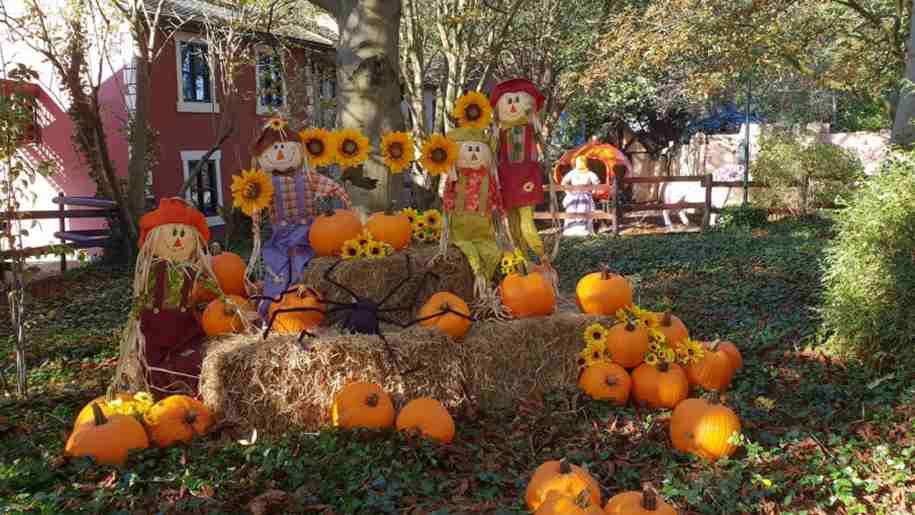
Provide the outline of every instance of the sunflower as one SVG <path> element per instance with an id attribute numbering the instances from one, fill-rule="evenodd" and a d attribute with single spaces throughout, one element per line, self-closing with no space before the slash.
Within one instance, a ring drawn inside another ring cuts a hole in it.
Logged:
<path id="1" fill-rule="evenodd" d="M 505 254 L 502 258 L 500 262 L 500 266 L 504 268 L 513 268 L 515 263 L 514 257 L 510 254 Z"/>
<path id="2" fill-rule="evenodd" d="M 477 91 L 472 91 L 461 96 L 456 102 L 452 112 L 452 116 L 456 121 L 459 127 L 482 129 L 487 127 L 491 120 L 493 110 L 488 98 L 483 94 Z"/>
<path id="3" fill-rule="evenodd" d="M 515 268 L 514 264 L 512 264 L 507 266 L 503 265 L 500 268 L 502 275 L 507 276 L 512 274 L 516 272 L 516 268 Z"/>
<path id="4" fill-rule="evenodd" d="M 677 356 L 673 348 L 665 347 L 660 354 L 661 358 L 668 363 L 675 363 Z"/>
<path id="5" fill-rule="evenodd" d="M 687 342 L 683 345 L 686 349 L 690 357 L 690 361 L 694 363 L 701 361 L 704 357 L 705 350 L 700 342 L 693 340 L 687 340 Z"/>
<path id="6" fill-rule="evenodd" d="M 401 213 L 405 215 L 408 219 L 412 227 L 419 215 L 418 214 L 416 209 L 412 208 L 406 208 L 401 210 Z"/>
<path id="7" fill-rule="evenodd" d="M 387 243 L 381 242 L 384 253 L 385 256 L 389 256 L 393 254 L 394 250 L 393 246 Z"/>
<path id="8" fill-rule="evenodd" d="M 262 170 L 242 170 L 240 175 L 234 176 L 231 187 L 233 198 L 233 205 L 241 210 L 248 216 L 252 216 L 257 212 L 269 206 L 271 201 L 274 190 L 274 186 L 268 176 Z"/>
<path id="9" fill-rule="evenodd" d="M 326 129 L 320 128 L 311 128 L 299 132 L 299 136 L 303 144 L 306 156 L 313 167 L 323 167 L 334 163 L 336 147 L 334 141 L 334 134 Z"/>
<path id="10" fill-rule="evenodd" d="M 585 341 L 589 346 L 598 342 L 605 345 L 608 331 L 605 327 L 596 323 L 588 326 L 585 330 L 583 336 Z"/>
<path id="11" fill-rule="evenodd" d="M 664 333 L 654 327 L 650 326 L 648 328 L 649 333 L 649 337 L 651 341 L 656 342 L 660 344 L 666 344 L 666 337 Z"/>
<path id="12" fill-rule="evenodd" d="M 369 154 L 370 148 L 369 139 L 357 129 L 345 128 L 337 132 L 334 136 L 337 163 L 344 168 L 355 167 L 360 165 L 365 162 Z"/>
<path id="13" fill-rule="evenodd" d="M 663 346 L 658 342 L 655 341 L 650 343 L 649 348 L 649 352 L 656 353 L 660 353 L 663 348 Z"/>
<path id="14" fill-rule="evenodd" d="M 360 246 L 357 239 L 350 239 L 345 242 L 342 247 L 341 252 L 341 257 L 348 260 L 358 258 L 364 256 L 364 250 L 362 246 Z"/>
<path id="15" fill-rule="evenodd" d="M 681 346 L 677 348 L 676 352 L 677 354 L 677 361 L 682 365 L 688 365 L 690 362 L 690 355 L 687 349 Z"/>
<path id="16" fill-rule="evenodd" d="M 649 327 L 654 327 L 658 325 L 658 320 L 653 314 L 653 313 L 638 306 L 632 303 L 629 307 L 630 313 L 640 321 L 644 326 Z"/>
<path id="17" fill-rule="evenodd" d="M 394 174 L 400 173 L 412 163 L 415 159 L 415 147 L 413 139 L 410 134 L 403 132 L 392 132 L 387 134 L 382 138 L 381 147 L 381 152 L 384 163 L 390 170 Z"/>
<path id="18" fill-rule="evenodd" d="M 418 217 L 415 221 L 413 225 L 415 230 L 424 231 L 426 228 L 426 222 L 424 218 L 425 217 Z"/>
<path id="19" fill-rule="evenodd" d="M 437 209 L 431 209 L 424 212 L 422 218 L 426 226 L 434 230 L 440 229 L 442 222 L 442 218 L 441 214 Z"/>
<path id="20" fill-rule="evenodd" d="M 275 131 L 284 131 L 287 127 L 287 122 L 283 119 L 278 117 L 274 117 L 269 119 L 265 127 L 265 128 L 269 128 Z"/>
<path id="21" fill-rule="evenodd" d="M 435 134 L 423 144 L 421 162 L 422 166 L 429 174 L 433 176 L 448 172 L 454 164 L 457 158 L 458 150 L 457 143 L 450 139 L 440 134 Z"/>
<path id="22" fill-rule="evenodd" d="M 654 353 L 650 352 L 645 354 L 645 358 L 644 360 L 646 364 L 653 366 L 657 365 L 659 361 L 658 355 Z"/>
<path id="23" fill-rule="evenodd" d="M 374 239 L 370 232 L 365 228 L 356 238 L 360 247 L 366 249 L 368 244 L 374 240 Z"/>
<path id="24" fill-rule="evenodd" d="M 368 242 L 364 249 L 365 257 L 370 258 L 381 258 L 386 256 L 383 242 L 377 241 L 372 241 Z"/>

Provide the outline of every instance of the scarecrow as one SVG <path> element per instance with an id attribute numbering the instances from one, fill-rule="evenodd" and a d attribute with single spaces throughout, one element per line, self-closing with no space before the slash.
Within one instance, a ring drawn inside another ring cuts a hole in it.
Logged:
<path id="1" fill-rule="evenodd" d="M 127 382 L 127 388 L 142 390 L 149 388 L 160 394 L 185 393 L 196 395 L 202 359 L 202 345 L 206 336 L 193 314 L 191 295 L 195 283 L 199 281 L 214 289 L 219 290 L 206 248 L 210 230 L 203 214 L 181 198 L 166 198 L 161 200 L 158 208 L 144 215 L 140 221 L 139 254 L 137 260 L 133 286 L 134 298 L 114 385 L 115 390 L 122 389 L 122 382 Z"/>
<path id="2" fill-rule="evenodd" d="M 350 199 L 343 186 L 328 177 L 309 169 L 306 159 L 306 152 L 313 162 L 329 162 L 333 155 L 333 142 L 330 134 L 319 129 L 313 129 L 301 132 L 300 138 L 287 127 L 287 123 L 283 119 L 274 118 L 269 121 L 252 147 L 254 167 L 270 174 L 273 192 L 269 207 L 272 235 L 263 247 L 261 254 L 265 267 L 263 296 L 277 299 L 290 285 L 302 280 L 304 268 L 315 254 L 309 243 L 309 232 L 312 221 L 317 214 L 317 202 L 320 197 L 335 197 L 341 200 L 345 209 L 351 209 Z M 268 312 L 271 300 L 263 300 L 258 310 L 262 317 Z"/>

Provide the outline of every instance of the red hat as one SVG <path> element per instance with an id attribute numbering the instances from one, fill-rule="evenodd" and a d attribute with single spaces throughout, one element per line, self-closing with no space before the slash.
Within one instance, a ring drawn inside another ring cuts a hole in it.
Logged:
<path id="1" fill-rule="evenodd" d="M 535 99 L 537 112 L 542 109 L 545 99 L 543 95 L 530 80 L 521 78 L 516 78 L 503 81 L 495 86 L 490 96 L 490 101 L 491 105 L 495 106 L 502 95 L 511 92 L 524 92 L 529 94 Z"/>
<path id="2" fill-rule="evenodd" d="M 250 149 L 253 155 L 259 155 L 275 143 L 282 142 L 293 141 L 299 143 L 301 142 L 297 134 L 297 131 L 290 127 L 285 119 L 275 117 L 270 119 L 261 129 L 261 131 L 257 138 L 253 141 Z"/>
<path id="3" fill-rule="evenodd" d="M 171 224 L 180 224 L 192 226 L 199 231 L 204 241 L 208 241 L 210 234 L 206 219 L 202 213 L 188 204 L 185 200 L 175 197 L 161 199 L 158 208 L 144 215 L 140 221 L 140 235 L 139 246 L 143 245 L 149 232 L 153 229 L 162 225 Z"/>

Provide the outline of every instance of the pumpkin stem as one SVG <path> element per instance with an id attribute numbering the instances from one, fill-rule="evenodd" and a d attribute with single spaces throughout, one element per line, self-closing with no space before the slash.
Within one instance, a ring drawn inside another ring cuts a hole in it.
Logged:
<path id="1" fill-rule="evenodd" d="M 665 373 L 669 371 L 670 367 L 670 363 L 666 361 L 662 361 L 657 367 L 660 372 Z"/>
<path id="2" fill-rule="evenodd" d="M 96 426 L 100 426 L 106 424 L 108 421 L 103 412 L 99 404 L 97 403 L 93 403 L 91 405 L 94 418 L 94 422 Z"/>
<path id="3" fill-rule="evenodd" d="M 375 393 L 373 393 L 366 397 L 366 405 L 373 408 L 377 407 L 379 400 L 379 396 Z"/>
<path id="4" fill-rule="evenodd" d="M 632 318 L 628 318 L 626 324 L 625 328 L 628 332 L 632 332 L 636 330 L 636 326 Z"/>
<path id="5" fill-rule="evenodd" d="M 605 384 L 608 386 L 612 387 L 618 384 L 618 382 L 615 377 L 609 376 L 605 378 Z"/>
<path id="6" fill-rule="evenodd" d="M 559 463 L 559 472 L 562 474 L 568 474 L 572 472 L 571 465 L 567 462 L 566 458 L 562 458 Z"/>
<path id="7" fill-rule="evenodd" d="M 197 413 L 193 410 L 189 410 L 186 414 L 184 418 L 184 422 L 188 425 L 193 427 L 198 417 Z"/>
<path id="8" fill-rule="evenodd" d="M 718 338 L 707 344 L 708 349 L 712 352 L 716 352 L 721 342 L 722 341 Z"/>
<path id="9" fill-rule="evenodd" d="M 657 511 L 657 495 L 653 487 L 647 486 L 643 488 L 642 509 L 648 511 Z"/>
<path id="10" fill-rule="evenodd" d="M 575 500 L 575 504 L 582 509 L 586 509 L 592 506 L 590 495 L 590 491 L 586 489 L 579 492 L 579 493 Z"/>
<path id="11" fill-rule="evenodd" d="M 609 280 L 610 272 L 609 266 L 606 264 L 601 264 L 600 266 L 601 280 L 605 281 Z"/>
<path id="12" fill-rule="evenodd" d="M 671 313 L 669 309 L 664 312 L 661 322 L 661 326 L 662 325 L 665 327 L 671 327 L 672 323 Z"/>
<path id="13" fill-rule="evenodd" d="M 333 216 L 334 211 L 331 200 L 326 197 L 320 197 L 316 202 L 318 214 L 324 216 Z"/>
<path id="14" fill-rule="evenodd" d="M 212 256 L 216 256 L 222 254 L 222 248 L 220 244 L 220 243 L 214 241 L 210 243 L 209 248 L 210 253 Z"/>

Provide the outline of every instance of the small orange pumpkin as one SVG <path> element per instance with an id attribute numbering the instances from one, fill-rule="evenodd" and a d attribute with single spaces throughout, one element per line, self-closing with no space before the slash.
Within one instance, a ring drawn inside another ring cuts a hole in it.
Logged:
<path id="1" fill-rule="evenodd" d="M 595 400 L 606 400 L 616 405 L 625 405 L 629 398 L 631 387 L 631 379 L 626 370 L 618 364 L 604 361 L 599 361 L 588 366 L 581 374 L 579 378 L 579 388 Z"/>
<path id="2" fill-rule="evenodd" d="M 637 401 L 644 403 L 654 408 L 673 408 L 687 397 L 689 390 L 689 384 L 685 373 L 679 364 L 663 362 L 655 366 L 643 363 L 632 372 L 633 396 Z"/>
<path id="3" fill-rule="evenodd" d="M 124 465 L 127 461 L 129 449 L 144 449 L 149 447 L 149 440 L 143 426 L 132 416 L 113 414 L 106 417 L 99 403 L 92 403 L 90 408 L 93 414 L 93 421 L 79 425 L 71 434 L 65 446 L 65 455 L 74 457 L 91 456 L 97 463 L 107 465 Z"/>
<path id="4" fill-rule="evenodd" d="M 643 514 L 666 515 L 677 515 L 677 511 L 670 505 L 663 500 L 659 498 L 655 490 L 649 487 L 645 487 L 642 491 L 633 491 L 623 492 L 612 497 L 608 502 L 605 508 L 606 515 L 639 515 Z"/>
<path id="5" fill-rule="evenodd" d="M 284 309 L 307 308 L 315 309 L 321 311 L 305 311 L 280 313 L 276 315 L 272 330 L 281 334 L 299 334 L 303 331 L 307 331 L 319 325 L 324 319 L 325 314 L 323 305 L 316 290 L 300 285 L 286 291 L 279 303 L 271 303 L 268 313 L 268 322 L 276 311 Z"/>
<path id="6" fill-rule="evenodd" d="M 669 430 L 671 438 L 672 444 L 675 448 L 683 452 L 693 452 L 694 446 L 694 432 L 695 424 L 702 412 L 706 410 L 708 406 L 708 402 L 700 398 L 688 398 L 679 403 L 675 408 L 671 416 Z"/>
<path id="7" fill-rule="evenodd" d="M 453 440 L 455 433 L 455 422 L 442 403 L 432 398 L 422 397 L 410 401 L 402 408 L 396 419 L 396 427 L 398 431 L 415 431 L 426 437 L 441 443 L 449 443 Z"/>
<path id="8" fill-rule="evenodd" d="M 617 323 L 608 330 L 607 339 L 607 349 L 613 361 L 625 368 L 630 369 L 635 367 L 642 363 L 645 355 L 648 351 L 650 346 L 650 333 L 646 328 L 630 319 L 626 322 Z"/>
<path id="9" fill-rule="evenodd" d="M 729 341 L 720 341 L 718 344 L 718 348 L 727 354 L 731 360 L 732 367 L 735 371 L 742 368 L 743 361 L 742 356 L 735 344 Z"/>
<path id="10" fill-rule="evenodd" d="M 555 291 L 547 278 L 542 273 L 527 273 L 525 266 L 521 265 L 519 273 L 511 273 L 504 278 L 500 287 L 500 295 L 503 306 L 509 309 L 512 316 L 517 319 L 551 315 L 555 311 L 556 303 Z"/>
<path id="11" fill-rule="evenodd" d="M 553 493 L 549 495 L 547 500 L 536 510 L 535 515 L 604 515 L 604 511 L 600 506 L 591 503 L 590 495 L 588 491 L 583 491 L 578 497 L 564 496 Z"/>
<path id="12" fill-rule="evenodd" d="M 714 461 L 725 456 L 731 456 L 736 450 L 736 445 L 729 442 L 732 436 L 741 432 L 741 424 L 739 418 L 730 408 L 720 403 L 717 398 L 712 400 L 700 414 L 693 427 L 693 452 L 706 459 Z"/>
<path id="13" fill-rule="evenodd" d="M 202 316 L 201 321 L 204 331 L 209 336 L 220 336 L 239 332 L 243 330 L 244 326 L 242 322 L 242 312 L 254 310 L 249 301 L 239 296 L 231 295 L 226 297 L 233 302 L 234 306 L 229 304 L 222 299 L 217 299 L 211 302 L 207 307 Z"/>
<path id="14" fill-rule="evenodd" d="M 363 228 L 359 218 L 354 211 L 346 210 L 329 210 L 315 218 L 309 230 L 309 243 L 317 255 L 322 257 L 335 256 L 339 255 L 344 242 L 358 237 Z"/>
<path id="15" fill-rule="evenodd" d="M 376 212 L 369 217 L 366 223 L 365 227 L 375 240 L 384 242 L 390 244 L 396 250 L 402 250 L 408 246 L 412 240 L 413 230 L 409 217 L 403 212 L 394 213 Z"/>
<path id="16" fill-rule="evenodd" d="M 658 325 L 657 329 L 664 335 L 666 340 L 670 346 L 676 350 L 683 342 L 687 341 L 689 337 L 688 331 L 682 320 L 675 316 L 668 310 L 658 316 Z"/>
<path id="17" fill-rule="evenodd" d="M 529 510 L 535 511 L 552 496 L 560 496 L 577 498 L 584 492 L 588 495 L 590 504 L 599 506 L 601 502 L 601 495 L 599 486 L 595 479 L 587 471 L 580 467 L 569 463 L 564 459 L 546 461 L 535 470 L 526 490 L 526 500 Z"/>
<path id="18" fill-rule="evenodd" d="M 439 292 L 432 295 L 429 299 L 420 309 L 418 315 L 418 319 L 426 319 L 419 323 L 425 327 L 436 327 L 447 334 L 456 341 L 461 341 L 471 327 L 470 310 L 467 304 L 458 296 L 449 292 Z M 455 315 L 452 311 L 459 313 Z"/>
<path id="19" fill-rule="evenodd" d="M 395 419 L 395 410 L 390 397 L 378 384 L 355 382 L 346 385 L 335 395 L 333 403 L 331 416 L 333 425 L 347 429 L 358 428 L 383 429 L 393 427 Z"/>
<path id="20" fill-rule="evenodd" d="M 719 341 L 708 343 L 703 343 L 704 355 L 700 361 L 691 363 L 686 368 L 687 376 L 690 384 L 702 386 L 705 390 L 723 391 L 730 385 L 735 371 L 734 365 L 729 354 L 719 347 Z"/>
<path id="21" fill-rule="evenodd" d="M 103 415 L 108 416 L 115 414 L 114 410 L 108 407 L 107 402 L 107 395 L 103 395 L 92 400 L 83 407 L 78 414 L 74 422 L 74 429 L 78 426 L 95 420 L 94 415 L 94 410 L 93 405 L 97 405 L 101 408 Z M 115 395 L 115 399 L 119 399 L 125 402 L 133 401 L 133 394 L 123 393 L 119 393 Z"/>
<path id="22" fill-rule="evenodd" d="M 210 412 L 202 402 L 184 395 L 171 395 L 159 401 L 151 407 L 144 417 L 152 441 L 159 447 L 165 448 L 173 445 L 178 442 L 188 443 L 196 436 L 202 436 L 208 431 L 212 423 Z"/>
<path id="23" fill-rule="evenodd" d="M 223 251 L 215 254 L 211 258 L 211 262 L 213 270 L 220 288 L 224 294 L 247 297 L 247 293 L 245 285 L 246 269 L 246 264 L 242 258 L 237 254 Z M 200 292 L 204 297 L 208 294 Z M 216 296 L 214 293 L 213 297 L 215 300 Z M 202 288 L 204 291 L 208 288 Z"/>
<path id="24" fill-rule="evenodd" d="M 602 265 L 600 272 L 591 273 L 581 278 L 576 286 L 576 301 L 579 308 L 583 313 L 601 315 L 613 315 L 620 309 L 633 304 L 633 292 L 629 281 L 623 276 L 611 273 L 606 265 Z"/>

